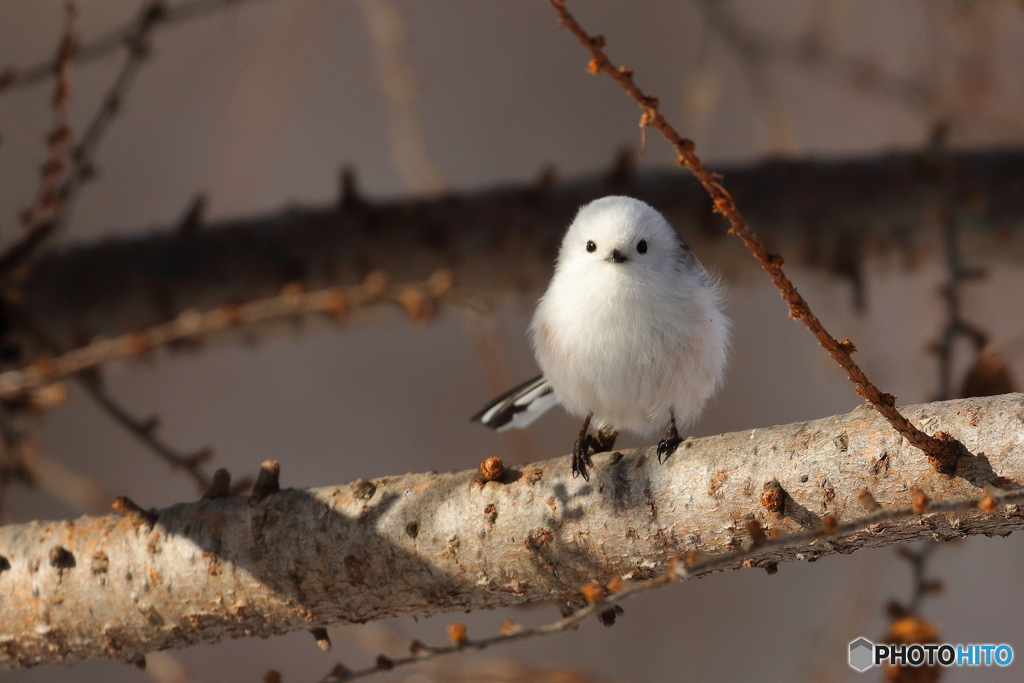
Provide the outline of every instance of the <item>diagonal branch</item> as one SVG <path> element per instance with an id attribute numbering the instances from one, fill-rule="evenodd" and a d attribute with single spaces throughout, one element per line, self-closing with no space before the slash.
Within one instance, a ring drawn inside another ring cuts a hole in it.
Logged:
<path id="1" fill-rule="evenodd" d="M 729 233 L 737 235 L 779 289 L 790 310 L 790 317 L 801 320 L 857 387 L 856 391 L 882 415 L 894 429 L 927 455 L 929 461 L 938 471 L 949 474 L 955 471 L 957 458 L 964 456 L 963 447 L 945 433 L 927 434 L 903 416 L 896 406 L 894 395 L 879 390 L 853 360 L 851 354 L 856 348 L 848 339 L 836 340 L 825 328 L 784 272 L 782 256 L 769 252 L 744 219 L 730 194 L 721 183 L 722 176 L 710 173 L 696 154 L 694 141 L 682 138 L 660 112 L 658 99 L 646 94 L 635 84 L 631 68 L 614 66 L 602 49 L 606 40 L 601 36 L 591 37 L 565 8 L 565 0 L 550 0 L 564 27 L 571 31 L 593 56 L 587 68 L 592 73 L 605 72 L 622 87 L 641 109 L 641 126 L 652 126 L 660 131 L 678 153 L 677 164 L 690 170 L 711 197 L 716 211 L 730 222 Z"/>
<path id="2" fill-rule="evenodd" d="M 0 253 L 0 278 L 13 280 L 20 283 L 28 274 L 27 266 L 53 236 L 61 230 L 68 219 L 74 202 L 82 185 L 94 175 L 93 157 L 98 146 L 119 111 L 143 61 L 149 54 L 151 33 L 165 12 L 162 0 L 150 0 L 123 39 L 127 54 L 111 85 L 105 94 L 99 108 L 88 123 L 80 140 L 72 149 L 70 173 L 56 186 L 51 189 L 52 201 L 45 220 L 36 219 L 30 226 L 30 231 Z M 59 84 L 66 83 L 69 64 L 74 59 L 74 43 L 68 38 L 68 47 L 58 57 Z M 71 137 L 64 125 L 64 138 Z"/>
<path id="3" fill-rule="evenodd" d="M 260 495 L 214 499 L 147 512 L 122 499 L 119 508 L 127 514 L 0 528 L 0 586 L 5 597 L 0 633 L 0 664 L 23 666 L 109 656 L 134 661 L 149 651 L 218 640 L 226 636 L 260 635 L 396 616 L 498 607 L 549 598 L 578 609 L 594 596 L 583 588 L 595 580 L 627 595 L 631 585 L 674 571 L 691 575 L 746 566 L 773 568 L 780 563 L 923 539 L 949 539 L 977 533 L 1006 535 L 1024 523 L 1016 492 L 991 496 L 990 487 L 1011 489 L 1024 479 L 1024 451 L 1019 424 L 1024 394 L 907 407 L 910 418 L 953 433 L 979 455 L 960 458 L 956 479 L 938 474 L 874 412 L 864 409 L 820 420 L 688 441 L 666 465 L 658 465 L 651 449 L 601 454 L 591 482 L 572 480 L 564 458 L 532 464 L 483 484 L 473 472 L 406 475 L 310 490 L 260 488 Z M 865 489 L 882 508 L 864 518 Z M 694 554 L 699 556 L 680 565 L 674 559 Z"/>

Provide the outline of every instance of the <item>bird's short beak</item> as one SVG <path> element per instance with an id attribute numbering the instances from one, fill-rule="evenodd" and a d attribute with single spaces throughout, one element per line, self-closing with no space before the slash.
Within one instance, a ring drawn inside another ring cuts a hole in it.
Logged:
<path id="1" fill-rule="evenodd" d="M 610 260 L 618 265 L 627 261 L 627 257 L 623 254 L 617 249 L 613 249 L 611 253 Z"/>

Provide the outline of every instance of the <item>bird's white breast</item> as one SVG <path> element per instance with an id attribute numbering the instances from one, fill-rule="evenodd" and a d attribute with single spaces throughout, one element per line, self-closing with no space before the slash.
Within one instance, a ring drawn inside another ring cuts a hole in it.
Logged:
<path id="1" fill-rule="evenodd" d="M 595 422 L 647 436 L 667 426 L 671 410 L 681 424 L 692 421 L 717 387 L 725 363 L 726 323 L 718 308 L 719 294 L 703 272 L 699 273 L 681 264 L 663 277 L 649 278 L 636 265 L 600 263 L 581 268 L 559 268 L 537 309 L 532 330 L 539 364 L 561 402 L 569 412 L 581 417 L 593 413 Z"/>

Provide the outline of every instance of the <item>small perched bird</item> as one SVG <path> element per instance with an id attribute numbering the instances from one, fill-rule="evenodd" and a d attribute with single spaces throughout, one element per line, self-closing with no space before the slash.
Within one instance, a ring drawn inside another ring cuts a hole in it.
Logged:
<path id="1" fill-rule="evenodd" d="M 557 402 L 584 422 L 573 448 L 572 472 L 589 480 L 587 466 L 592 467 L 591 453 L 611 450 L 620 429 L 648 438 L 668 425 L 668 432 L 657 448 L 659 463 L 672 454 L 682 441 L 678 429 L 693 422 L 721 383 L 727 355 L 729 321 L 721 311 L 723 291 L 659 212 L 642 201 L 623 196 L 606 196 L 582 207 L 569 227 L 560 248 L 554 275 L 533 316 L 530 332 L 542 374 L 496 398 L 472 419 L 499 430 L 528 425 Z M 598 429 L 595 436 L 588 433 L 592 424 Z"/>

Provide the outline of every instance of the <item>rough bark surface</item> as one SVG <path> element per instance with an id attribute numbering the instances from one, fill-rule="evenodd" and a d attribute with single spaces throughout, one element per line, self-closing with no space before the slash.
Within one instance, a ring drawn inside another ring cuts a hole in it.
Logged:
<path id="1" fill-rule="evenodd" d="M 200 219 L 144 236 L 109 240 L 41 256 L 22 289 L 29 314 L 64 348 L 80 346 L 99 334 L 111 336 L 165 322 L 187 309 L 204 310 L 275 295 L 285 283 L 304 282 L 310 289 L 358 283 L 369 271 L 382 270 L 398 281 L 423 280 L 440 267 L 451 269 L 464 290 L 490 297 L 537 293 L 547 283 L 561 237 L 579 205 L 606 194 L 627 194 L 645 200 L 664 212 L 704 262 L 727 274 L 757 266 L 727 235 L 725 222 L 713 213 L 707 193 L 684 171 L 634 174 L 625 162 L 605 174 L 559 184 L 547 176 L 535 185 L 512 186 L 433 199 L 372 203 L 358 196 L 350 184 L 335 206 L 290 209 L 280 213 L 199 226 Z M 968 250 L 982 250 L 995 259 L 1024 261 L 1024 151 L 1011 150 L 943 154 L 910 153 L 843 161 L 778 161 L 725 170 L 726 185 L 746 218 L 770 250 L 783 252 L 788 262 L 826 269 L 854 284 L 857 304 L 864 305 L 863 258 L 873 253 L 892 254 L 898 263 L 913 265 L 941 246 L 941 227 L 947 215 L 957 222 Z"/>
<path id="2" fill-rule="evenodd" d="M 571 478 L 568 457 L 524 466 L 498 482 L 476 483 L 472 471 L 443 474 L 412 474 L 307 490 L 283 490 L 257 502 L 241 496 L 181 504 L 156 512 L 156 518 L 108 516 L 0 527 L 0 663 L 13 667 L 111 657 L 132 661 L 150 651 L 233 637 L 271 634 L 335 623 L 496 607 L 545 598 L 580 605 L 580 587 L 594 579 L 649 577 L 663 571 L 670 559 L 692 550 L 713 555 L 741 544 L 749 515 L 780 534 L 818 526 L 826 513 L 844 522 L 864 515 L 857 496 L 866 488 L 883 507 L 910 505 L 914 486 L 936 501 L 977 497 L 985 486 L 1015 489 L 1024 478 L 1024 393 L 908 407 L 907 416 L 929 431 L 947 430 L 976 455 L 961 459 L 956 477 L 941 476 L 870 408 L 845 415 L 688 441 L 662 466 L 649 449 L 597 455 L 591 482 Z M 1024 524 L 1018 506 L 1006 505 L 991 515 L 975 510 L 881 523 L 833 541 L 774 550 L 754 560 L 758 566 L 922 539 L 948 539 L 976 533 L 1006 535 Z M 774 480 L 785 490 L 782 513 L 766 510 L 759 501 L 764 485 Z"/>

